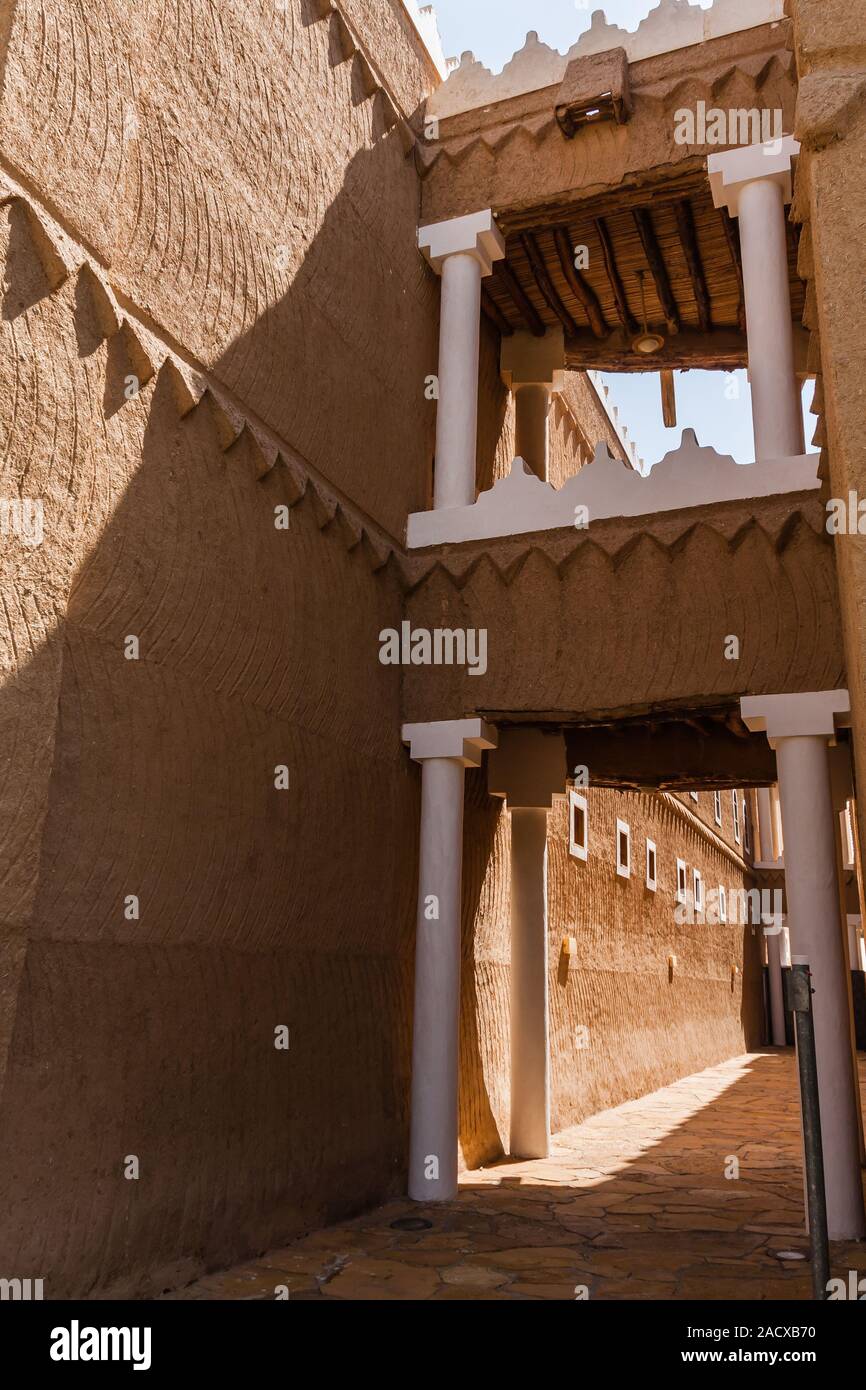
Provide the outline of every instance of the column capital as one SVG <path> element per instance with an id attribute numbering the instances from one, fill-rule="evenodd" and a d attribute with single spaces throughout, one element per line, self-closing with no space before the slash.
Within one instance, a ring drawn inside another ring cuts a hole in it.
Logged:
<path id="1" fill-rule="evenodd" d="M 501 732 L 498 747 L 488 763 L 488 790 L 491 795 L 505 797 L 511 808 L 549 809 L 553 795 L 565 791 L 568 774 L 565 740 L 561 732 L 546 733 L 538 729 L 513 728 Z"/>
<path id="2" fill-rule="evenodd" d="M 800 150 L 800 144 L 790 135 L 778 140 L 742 147 L 710 155 L 707 161 L 707 169 L 714 203 L 717 208 L 726 207 L 733 217 L 739 216 L 739 200 L 742 189 L 755 181 L 766 180 L 777 183 L 781 187 L 785 204 L 792 200 L 792 178 L 793 162 Z"/>
<path id="3" fill-rule="evenodd" d="M 565 378 L 565 353 L 563 328 L 559 326 L 545 332 L 544 337 L 538 337 L 524 330 L 518 331 L 509 337 L 503 337 L 501 345 L 500 366 L 502 380 L 509 390 L 514 390 L 523 385 L 545 385 L 557 394 L 563 389 Z"/>
<path id="4" fill-rule="evenodd" d="M 465 767 L 480 766 L 484 749 L 496 748 L 498 731 L 480 717 L 460 720 L 440 721 L 403 725 L 401 735 L 403 743 L 408 744 L 411 758 L 416 761 L 438 758 L 451 759 L 459 762 Z"/>
<path id="5" fill-rule="evenodd" d="M 772 747 L 776 746 L 778 740 L 794 737 L 818 737 L 829 739 L 834 736 L 837 727 L 847 727 L 850 723 L 850 698 L 847 689 L 838 690 L 743 697 L 740 702 L 743 721 L 752 732 L 765 732 Z"/>
<path id="6" fill-rule="evenodd" d="M 487 209 L 475 213 L 420 227 L 418 231 L 418 247 L 436 273 L 441 275 L 443 262 L 450 256 L 457 254 L 470 254 L 480 262 L 483 276 L 491 274 L 493 261 L 505 258 L 505 240 L 494 220 L 492 210 Z"/>

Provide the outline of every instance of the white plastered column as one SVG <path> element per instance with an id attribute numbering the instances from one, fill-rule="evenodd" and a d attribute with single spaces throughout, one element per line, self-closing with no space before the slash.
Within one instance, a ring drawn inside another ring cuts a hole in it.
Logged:
<path id="1" fill-rule="evenodd" d="M 866 1235 L 860 1160 L 859 1120 L 855 1098 L 845 954 L 841 933 L 836 866 L 835 828 L 827 743 L 834 736 L 836 721 L 847 722 L 850 703 L 847 690 L 743 698 L 741 704 L 744 721 L 752 731 L 765 731 L 776 753 L 785 853 L 786 896 L 792 960 L 808 962 L 812 975 L 814 1019 L 829 1231 L 831 1239 L 858 1239 Z"/>
<path id="2" fill-rule="evenodd" d="M 781 922 L 773 921 L 765 930 L 767 949 L 770 1007 L 770 1032 L 773 1045 L 786 1046 L 785 1011 L 783 977 L 783 945 L 785 929 Z M 774 810 L 770 789 L 765 787 L 757 790 L 758 817 L 758 836 L 760 844 L 760 859 L 762 867 L 782 866 L 774 831 Z"/>
<path id="3" fill-rule="evenodd" d="M 548 481 L 549 465 L 549 417 L 553 396 L 563 390 L 565 379 L 564 331 L 560 328 L 548 330 L 541 338 L 521 330 L 501 341 L 501 376 L 515 398 L 515 456 L 524 460 L 534 474 L 544 481 Z"/>
<path id="4" fill-rule="evenodd" d="M 543 1158 L 550 1154 L 550 1111 L 548 985 L 547 844 L 548 813 L 553 795 L 565 789 L 568 768 L 562 733 L 546 734 L 536 730 L 505 730 L 488 764 L 488 787 L 492 795 L 506 796 L 511 814 L 511 1076 L 509 1153 L 516 1158 Z"/>
<path id="5" fill-rule="evenodd" d="M 708 172 L 715 205 L 726 208 L 739 222 L 742 257 L 756 460 L 795 456 L 804 453 L 802 406 L 796 370 L 789 283 L 785 206 L 792 198 L 792 164 L 801 147 L 791 136 L 782 140 L 711 155 L 708 160 Z"/>
<path id="6" fill-rule="evenodd" d="M 505 243 L 490 210 L 484 211 L 419 228 L 418 247 L 442 280 L 440 314 L 438 390 L 434 486 L 434 508 L 459 507 L 475 503 L 478 384 L 481 300 L 481 279 L 491 273 L 493 262 L 505 256 Z"/>
<path id="7" fill-rule="evenodd" d="M 460 988 L 462 847 L 465 767 L 480 766 L 483 751 L 496 745 L 496 731 L 479 718 L 405 725 L 401 733 L 413 759 L 422 764 L 419 877 L 415 964 L 409 1174 L 409 1196 L 416 1201 L 447 1201 L 456 1197 L 458 1162 L 458 1045 Z"/>

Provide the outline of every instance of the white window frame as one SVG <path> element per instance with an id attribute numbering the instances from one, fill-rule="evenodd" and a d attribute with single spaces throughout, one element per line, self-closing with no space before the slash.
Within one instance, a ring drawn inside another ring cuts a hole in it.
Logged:
<path id="1" fill-rule="evenodd" d="M 718 913 L 720 923 L 727 924 L 727 898 L 725 886 L 719 883 L 718 890 Z"/>
<path id="2" fill-rule="evenodd" d="M 733 822 L 734 838 L 736 843 L 740 845 L 741 839 L 740 809 L 739 804 L 738 792 L 735 789 L 732 793 Z"/>
<path id="3" fill-rule="evenodd" d="M 717 826 L 722 826 L 722 795 L 720 790 L 714 791 L 714 821 Z"/>
<path id="4" fill-rule="evenodd" d="M 585 862 L 588 857 L 588 805 L 586 797 L 571 789 L 569 795 L 569 851 L 571 856 Z M 581 810 L 583 817 L 583 840 L 582 844 L 575 840 L 575 810 Z"/>
<path id="5" fill-rule="evenodd" d="M 704 912 L 705 908 L 704 884 L 702 875 L 698 869 L 693 869 L 692 874 L 692 885 L 694 908 L 696 914 Z"/>
<path id="6" fill-rule="evenodd" d="M 697 803 L 699 802 L 699 793 L 693 790 L 689 793 L 692 800 Z"/>
<path id="7" fill-rule="evenodd" d="M 852 810 L 852 801 L 847 799 L 845 807 L 839 814 L 844 868 L 848 870 L 855 868 Z"/>
<path id="8" fill-rule="evenodd" d="M 748 796 L 744 794 L 742 805 L 742 812 L 744 847 L 747 855 L 751 855 L 752 850 L 751 819 L 749 808 Z"/>
<path id="9" fill-rule="evenodd" d="M 630 828 L 629 824 L 617 818 L 616 823 L 616 870 L 617 876 L 628 879 L 631 875 L 631 847 Z M 620 854 L 621 840 L 624 835 L 626 842 L 626 859 L 624 863 L 621 859 Z"/>
<path id="10" fill-rule="evenodd" d="M 657 852 L 657 847 L 655 842 L 647 837 L 646 844 L 646 888 L 654 893 L 657 889 L 658 857 Z M 651 861 L 652 863 L 652 873 L 651 870 Z"/>
<path id="11" fill-rule="evenodd" d="M 678 858 L 676 862 L 677 867 L 676 886 L 676 901 L 681 904 L 685 903 L 687 899 L 687 866 L 686 861 Z"/>

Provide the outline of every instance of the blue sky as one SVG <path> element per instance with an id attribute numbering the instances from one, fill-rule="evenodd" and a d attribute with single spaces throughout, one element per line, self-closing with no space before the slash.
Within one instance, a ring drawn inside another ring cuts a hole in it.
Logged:
<path id="1" fill-rule="evenodd" d="M 677 372 L 678 427 L 667 431 L 662 424 L 659 379 L 654 372 L 604 377 L 611 388 L 610 403 L 615 404 L 648 467 L 678 445 L 683 427 L 694 428 L 701 443 L 710 445 L 744 463 L 753 459 L 750 393 L 745 373 Z M 609 21 L 631 30 L 656 6 L 656 0 L 434 0 L 445 55 L 455 57 L 468 50 L 493 71 L 499 71 L 523 44 L 527 31 L 535 29 L 542 40 L 564 53 L 590 24 L 592 10 L 603 7 Z M 806 416 L 807 449 L 815 427 L 814 417 Z M 810 402 L 813 388 L 810 383 L 803 395 Z M 701 0 L 702 8 L 708 8 L 712 0 Z"/>

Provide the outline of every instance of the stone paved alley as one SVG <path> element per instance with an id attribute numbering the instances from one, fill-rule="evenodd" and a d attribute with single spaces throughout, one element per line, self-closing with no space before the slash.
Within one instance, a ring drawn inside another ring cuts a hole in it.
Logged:
<path id="1" fill-rule="evenodd" d="M 463 1174 L 457 1201 L 425 1208 L 402 1199 L 346 1223 L 314 1232 L 255 1261 L 209 1276 L 168 1297 L 190 1299 L 273 1299 L 277 1285 L 288 1286 L 291 1299 L 400 1300 L 505 1299 L 574 1300 L 576 1287 L 586 1286 L 592 1299 L 809 1299 L 809 1264 L 778 1258 L 778 1252 L 805 1250 L 797 1091 L 794 1054 L 772 1049 L 732 1060 L 592 1118 L 554 1137 L 550 1160 L 499 1164 Z M 833 1274 L 866 1269 L 866 1243 L 833 1246 Z M 406 1216 L 430 1219 L 432 1228 L 420 1231 L 395 1231 L 390 1223 Z M 739 1160 L 739 1180 L 724 1177 L 730 1155 Z M 860 1058 L 861 1091 L 866 1083 L 866 1062 Z"/>

